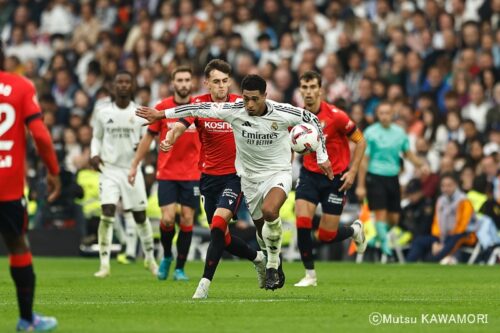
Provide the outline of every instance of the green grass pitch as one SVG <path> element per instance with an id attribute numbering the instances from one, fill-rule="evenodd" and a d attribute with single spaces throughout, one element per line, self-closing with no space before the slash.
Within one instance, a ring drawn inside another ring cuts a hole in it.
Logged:
<path id="1" fill-rule="evenodd" d="M 112 261 L 112 277 L 102 280 L 92 277 L 99 264 L 97 259 L 69 259 L 35 258 L 35 267 L 37 275 L 36 311 L 57 317 L 59 321 L 57 332 L 87 333 L 136 332 L 146 333 L 161 332 L 266 332 L 278 333 L 299 332 L 308 333 L 329 332 L 500 332 L 500 267 L 468 266 L 410 265 L 391 265 L 339 263 L 318 263 L 316 268 L 319 276 L 318 287 L 301 289 L 293 286 L 303 275 L 301 263 L 285 263 L 284 268 L 287 278 L 285 288 L 272 292 L 258 289 L 253 265 L 247 262 L 222 261 L 211 287 L 208 300 L 196 301 L 190 300 L 202 271 L 202 262 L 188 262 L 186 269 L 190 282 L 158 281 L 142 268 L 142 263 L 124 266 Z M 13 285 L 8 272 L 8 262 L 3 256 L 0 260 L 1 273 L 0 278 L 0 332 L 13 332 L 18 315 Z M 488 324 L 441 324 L 421 322 L 421 314 L 470 314 L 488 314 Z M 372 312 L 396 316 L 418 317 L 418 324 L 391 324 L 371 325 L 368 318 Z"/>

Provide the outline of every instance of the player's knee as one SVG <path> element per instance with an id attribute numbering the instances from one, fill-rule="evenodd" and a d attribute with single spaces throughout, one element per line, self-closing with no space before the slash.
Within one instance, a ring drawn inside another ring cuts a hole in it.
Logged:
<path id="1" fill-rule="evenodd" d="M 262 210 L 263 217 L 265 221 L 275 221 L 279 216 L 279 211 L 276 210 L 269 207 L 263 207 Z"/>
<path id="2" fill-rule="evenodd" d="M 180 228 L 182 232 L 192 232 L 193 230 L 193 215 L 191 214 L 181 214 L 179 221 L 179 228 Z"/>
<path id="3" fill-rule="evenodd" d="M 116 206 L 111 204 L 104 204 L 106 205 L 102 205 L 102 214 L 107 217 L 114 217 L 115 215 Z"/>
<path id="4" fill-rule="evenodd" d="M 3 237 L 9 254 L 20 254 L 25 253 L 30 251 L 28 243 L 25 237 L 26 236 L 17 236 L 6 234 L 2 234 Z"/>
<path id="5" fill-rule="evenodd" d="M 191 215 L 187 216 L 185 215 L 181 215 L 180 220 L 180 226 L 192 226 L 193 224 L 193 216 Z"/>
<path id="6" fill-rule="evenodd" d="M 160 229 L 166 232 L 173 230 L 175 227 L 175 223 L 174 225 L 173 221 L 170 223 L 166 221 L 162 220 L 160 220 Z"/>
<path id="7" fill-rule="evenodd" d="M 162 217 L 161 222 L 164 226 L 169 228 L 175 226 L 175 215 L 164 214 Z"/>
<path id="8" fill-rule="evenodd" d="M 216 215 L 215 215 L 212 220 L 212 224 L 211 225 L 212 229 L 217 228 L 221 230 L 225 233 L 227 226 L 227 222 L 223 217 Z"/>
<path id="9" fill-rule="evenodd" d="M 146 215 L 145 211 L 142 211 L 138 212 L 133 212 L 134 219 L 136 223 L 141 224 L 143 224 L 144 223 L 146 219 Z"/>

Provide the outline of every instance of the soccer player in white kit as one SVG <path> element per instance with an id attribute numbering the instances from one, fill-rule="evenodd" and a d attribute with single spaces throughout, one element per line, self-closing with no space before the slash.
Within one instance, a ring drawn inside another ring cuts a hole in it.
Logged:
<path id="1" fill-rule="evenodd" d="M 157 267 L 153 252 L 153 236 L 151 224 L 146 216 L 147 197 L 142 172 L 138 172 L 134 185 L 130 185 L 127 178 L 131 163 L 134 157 L 136 148 L 145 129 L 144 125 L 145 121 L 135 115 L 136 104 L 132 101 L 134 90 L 134 84 L 132 74 L 125 71 L 121 71 L 116 74 L 113 84 L 114 96 L 114 101 L 99 104 L 95 111 L 93 134 L 91 145 L 91 163 L 96 170 L 100 172 L 100 193 L 102 209 L 102 214 L 98 229 L 98 237 L 100 261 L 100 270 L 93 275 L 101 278 L 110 275 L 110 250 L 113 234 L 113 225 L 115 218 L 116 205 L 121 198 L 124 211 L 132 211 L 145 256 L 146 266 L 156 277 Z"/>
<path id="2" fill-rule="evenodd" d="M 165 110 L 164 117 L 175 118 L 194 116 L 209 118 L 220 118 L 231 124 L 234 132 L 237 152 L 235 165 L 253 219 L 258 231 L 257 236 L 260 247 L 267 250 L 268 258 L 266 269 L 266 289 L 275 290 L 279 283 L 278 269 L 282 235 L 282 229 L 279 211 L 292 187 L 291 162 L 291 150 L 289 139 L 288 128 L 301 123 L 310 123 L 316 127 L 321 137 L 321 143 L 316 152 L 318 165 L 329 178 L 334 177 L 325 147 L 321 126 L 317 118 L 308 111 L 287 104 L 266 100 L 266 81 L 258 75 L 247 75 L 243 80 L 241 85 L 243 100 L 232 103 L 203 103 L 187 105 Z M 152 122 L 162 119 L 163 115 L 152 108 L 140 107 L 135 114 Z M 198 287 L 203 289 L 203 278 Z"/>

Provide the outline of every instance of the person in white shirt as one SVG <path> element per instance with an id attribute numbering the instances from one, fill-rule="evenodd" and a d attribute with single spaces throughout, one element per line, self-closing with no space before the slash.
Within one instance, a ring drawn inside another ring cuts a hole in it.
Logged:
<path id="1" fill-rule="evenodd" d="M 475 123 L 478 130 L 483 134 L 487 126 L 486 117 L 488 111 L 491 107 L 491 104 L 485 99 L 483 86 L 479 82 L 475 82 L 470 84 L 469 90 L 469 94 L 470 102 L 462 108 L 461 114 L 463 119 L 471 119 Z"/>
<path id="2" fill-rule="evenodd" d="M 128 172 L 135 154 L 135 150 L 145 129 L 144 125 L 145 121 L 138 117 L 134 113 L 137 106 L 132 100 L 134 93 L 134 85 L 131 72 L 121 71 L 116 74 L 113 84 L 114 97 L 112 101 L 99 103 L 94 112 L 93 127 L 93 137 L 91 143 L 91 164 L 100 173 L 100 196 L 102 208 L 102 214 L 98 229 L 98 237 L 100 260 L 100 270 L 93 275 L 103 278 L 110 275 L 110 250 L 115 219 L 116 206 L 121 197 L 123 209 L 127 212 L 131 211 L 137 226 L 137 231 L 143 247 L 147 267 L 156 277 L 157 267 L 153 252 L 153 237 L 152 228 L 145 212 L 147 201 L 144 179 L 141 171 L 137 175 L 134 185 L 130 185 L 128 181 Z"/>
<path id="3" fill-rule="evenodd" d="M 235 166 L 238 174 L 241 178 L 242 189 L 245 194 L 251 215 L 257 228 L 257 239 L 261 248 L 267 250 L 268 258 L 266 269 L 266 289 L 275 290 L 280 282 L 277 270 L 279 263 L 279 255 L 281 248 L 282 230 L 279 212 L 292 186 L 291 149 L 289 139 L 288 128 L 303 123 L 309 123 L 316 127 L 322 141 L 316 152 L 318 165 L 329 178 L 333 179 L 333 172 L 327 154 L 320 124 L 316 116 L 308 111 L 287 104 L 266 100 L 266 81 L 258 75 L 246 75 L 241 84 L 243 99 L 234 103 L 203 103 L 181 106 L 160 112 L 148 107 L 139 107 L 135 114 L 152 122 L 164 118 L 178 118 L 192 116 L 222 119 L 231 124 L 234 132 L 237 152 Z M 199 290 L 207 289 L 210 281 L 202 279 L 198 287 Z"/>

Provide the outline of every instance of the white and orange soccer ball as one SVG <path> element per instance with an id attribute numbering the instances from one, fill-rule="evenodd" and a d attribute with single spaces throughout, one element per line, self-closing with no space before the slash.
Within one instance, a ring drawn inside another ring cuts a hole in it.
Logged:
<path id="1" fill-rule="evenodd" d="M 316 151 L 320 143 L 320 139 L 319 134 L 317 130 L 313 125 L 307 124 L 299 124 L 294 126 L 290 132 L 290 143 L 293 150 L 297 153 L 301 154 L 305 154 Z"/>

